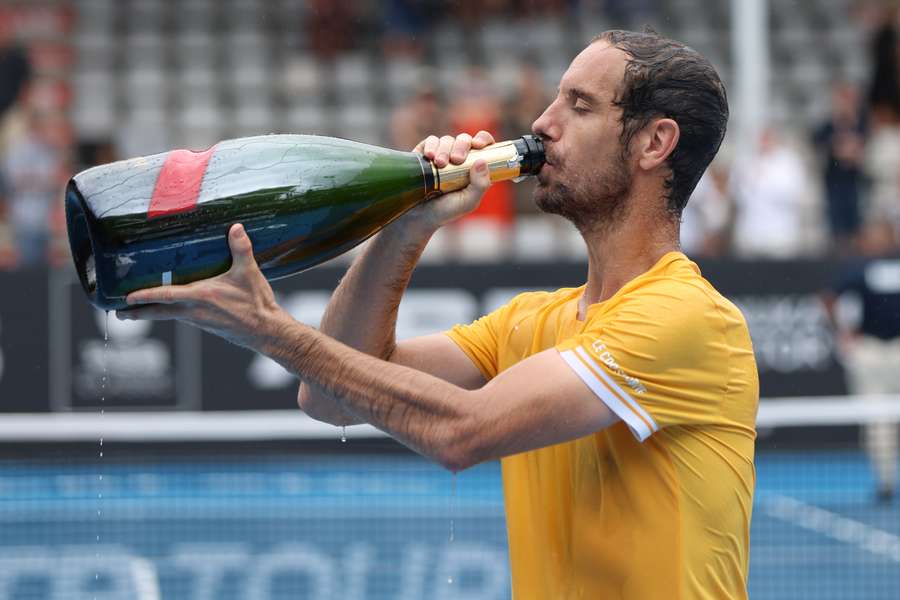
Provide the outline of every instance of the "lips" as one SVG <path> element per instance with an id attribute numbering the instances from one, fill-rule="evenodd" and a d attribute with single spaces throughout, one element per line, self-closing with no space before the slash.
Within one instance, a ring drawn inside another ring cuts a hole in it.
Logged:
<path id="1" fill-rule="evenodd" d="M 554 166 L 555 166 L 557 162 L 554 156 L 551 156 L 549 153 L 545 152 L 545 165 Z"/>

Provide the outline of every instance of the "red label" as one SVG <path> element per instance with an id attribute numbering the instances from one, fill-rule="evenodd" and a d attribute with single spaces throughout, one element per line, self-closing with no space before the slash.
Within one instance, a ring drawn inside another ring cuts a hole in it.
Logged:
<path id="1" fill-rule="evenodd" d="M 215 149 L 215 145 L 204 152 L 195 152 L 188 150 L 174 150 L 169 153 L 160 171 L 152 196 L 147 214 L 148 219 L 160 216 L 187 211 L 192 209 L 196 206 L 200 191 L 203 178 L 210 159 Z"/>

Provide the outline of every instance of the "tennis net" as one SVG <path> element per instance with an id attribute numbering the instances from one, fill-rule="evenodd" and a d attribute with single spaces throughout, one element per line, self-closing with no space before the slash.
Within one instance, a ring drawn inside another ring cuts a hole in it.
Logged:
<path id="1" fill-rule="evenodd" d="M 341 442 L 341 429 L 316 423 L 299 413 L 84 413 L 4 416 L 0 425 L 0 522 L 0 598 L 72 600 L 243 599 L 502 599 L 510 596 L 499 465 L 490 462 L 453 476 L 365 426 L 347 428 L 347 442 Z M 880 497 L 872 464 L 862 446 L 860 425 L 900 422 L 900 397 L 771 399 L 762 403 L 759 418 L 756 497 L 751 534 L 750 594 L 753 599 L 895 599 L 900 588 L 900 504 Z"/>

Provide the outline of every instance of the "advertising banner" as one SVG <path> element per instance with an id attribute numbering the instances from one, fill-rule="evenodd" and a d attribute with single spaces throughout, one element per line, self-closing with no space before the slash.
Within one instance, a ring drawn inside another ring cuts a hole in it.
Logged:
<path id="1" fill-rule="evenodd" d="M 842 369 L 836 357 L 833 331 L 820 298 L 838 267 L 826 262 L 795 262 L 745 263 L 733 261 L 711 261 L 700 264 L 705 277 L 741 309 L 749 324 L 760 375 L 761 396 L 768 397 L 819 395 L 836 395 L 846 393 Z M 397 325 L 397 340 L 443 331 L 458 323 L 467 323 L 499 307 L 521 291 L 577 286 L 583 284 L 587 265 L 579 263 L 540 263 L 503 266 L 435 266 L 425 265 L 418 268 L 400 306 Z M 297 380 L 273 361 L 205 335 L 203 358 L 203 407 L 210 409 L 267 409 L 295 407 Z M 274 283 L 280 304 L 299 320 L 316 327 L 344 268 L 324 267 Z"/>
<path id="2" fill-rule="evenodd" d="M 51 344 L 59 358 L 53 361 L 51 372 L 52 385 L 51 406 L 53 410 L 139 410 L 199 409 L 199 349 L 201 332 L 188 326 L 173 322 L 119 321 L 114 314 L 95 309 L 86 299 L 73 272 L 55 272 L 50 280 L 52 309 L 55 326 L 50 330 Z"/>
<path id="3" fill-rule="evenodd" d="M 170 322 L 122 322 L 91 307 L 68 270 L 47 272 L 0 273 L 6 292 L 0 300 L 0 411 L 155 409 L 256 410 L 296 408 L 297 379 L 272 361 L 187 326 Z M 839 265 L 825 261 L 747 262 L 723 260 L 701 262 L 704 275 L 728 298 L 738 305 L 748 321 L 757 359 L 763 397 L 831 395 L 846 393 L 843 371 L 836 352 L 834 334 L 820 297 L 839 271 Z M 418 268 L 400 306 L 396 333 L 399 340 L 446 330 L 455 324 L 469 322 L 500 306 L 521 291 L 582 285 L 587 265 L 573 262 L 500 265 L 423 265 Z M 334 287 L 345 271 L 345 266 L 325 266 L 273 283 L 280 303 L 298 320 L 317 327 Z"/>
<path id="4" fill-rule="evenodd" d="M 0 412 L 39 412 L 49 410 L 48 372 L 49 368 L 48 313 L 48 274 L 42 270 L 28 270 L 12 273 L 0 271 L 0 364 Z"/>

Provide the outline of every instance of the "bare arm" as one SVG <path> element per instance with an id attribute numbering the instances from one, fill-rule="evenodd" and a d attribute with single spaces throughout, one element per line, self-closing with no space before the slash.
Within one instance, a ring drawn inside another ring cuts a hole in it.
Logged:
<path id="1" fill-rule="evenodd" d="M 406 445 L 455 471 L 488 459 L 513 454 L 580 437 L 615 423 L 617 418 L 553 349 L 536 354 L 509 368 L 483 386 L 470 390 L 418 369 L 382 360 L 351 348 L 293 319 L 275 301 L 274 293 L 255 262 L 250 240 L 239 224 L 228 233 L 233 259 L 231 269 L 224 275 L 186 285 L 143 289 L 128 296 L 129 310 L 117 312 L 120 319 L 180 319 L 226 339 L 268 355 L 306 381 L 321 388 L 338 403 L 342 411 L 382 429 Z M 435 364 L 442 357 L 428 356 L 428 364 Z"/>
<path id="2" fill-rule="evenodd" d="M 342 410 L 387 432 L 407 446 L 454 471 L 462 470 L 477 463 L 581 437 L 609 426 L 620 420 L 578 377 L 553 348 L 521 361 L 478 389 L 468 390 L 422 371 L 376 359 L 340 344 L 308 326 L 291 320 L 277 327 L 279 333 L 258 348 L 293 372 L 323 388 L 339 403 Z"/>
<path id="3" fill-rule="evenodd" d="M 458 193 L 439 198 L 415 209 L 387 227 L 373 239 L 365 250 L 353 263 L 332 296 L 321 322 L 320 331 L 349 346 L 378 358 L 419 369 L 465 388 L 474 388 L 484 383 L 481 373 L 454 343 L 441 334 L 425 336 L 396 345 L 395 332 L 398 307 L 413 271 L 429 239 L 438 227 L 474 209 L 489 182 L 473 176 L 474 185 Z M 461 164 L 471 148 L 480 148 L 495 142 L 489 133 L 481 132 L 473 138 L 467 135 L 439 138 L 432 136 L 415 148 L 440 167 L 450 162 Z M 355 424 L 361 421 L 342 411 L 337 400 L 320 387 L 303 380 L 298 391 L 298 405 L 313 418 L 337 425 Z"/>
<path id="4" fill-rule="evenodd" d="M 382 231 L 353 263 L 329 301 L 320 326 L 321 332 L 351 347 L 375 357 L 421 370 L 466 388 L 474 388 L 484 383 L 481 373 L 466 355 L 443 334 L 428 335 L 403 342 L 398 346 L 394 337 L 399 304 L 415 266 L 431 234 L 414 221 L 401 219 Z M 298 402 L 301 408 L 313 418 L 337 425 L 347 425 L 363 422 L 345 412 L 333 396 L 320 387 L 304 380 L 299 387 Z"/>

